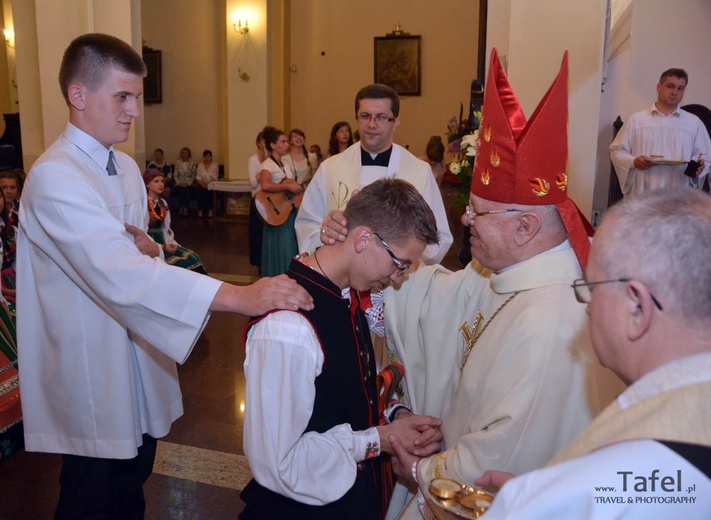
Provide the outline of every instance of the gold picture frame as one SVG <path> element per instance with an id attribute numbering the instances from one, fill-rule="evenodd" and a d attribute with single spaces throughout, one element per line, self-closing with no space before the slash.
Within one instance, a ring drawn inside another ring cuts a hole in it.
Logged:
<path id="1" fill-rule="evenodd" d="M 391 35 L 374 38 L 374 73 L 375 83 L 381 83 L 392 87 L 400 96 L 421 96 L 421 62 L 420 49 L 421 37 L 408 35 Z"/>

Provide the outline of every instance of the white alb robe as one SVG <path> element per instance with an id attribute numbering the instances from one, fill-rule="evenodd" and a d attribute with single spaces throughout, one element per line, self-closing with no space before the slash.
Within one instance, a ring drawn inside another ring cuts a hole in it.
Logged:
<path id="1" fill-rule="evenodd" d="M 183 409 L 175 362 L 185 361 L 207 321 L 209 307 L 222 282 L 183 269 L 169 266 L 160 258 L 151 258 L 140 253 L 124 226 L 124 222 L 146 230 L 148 218 L 146 190 L 137 165 L 128 155 L 114 150 L 117 175 L 109 176 L 105 170 L 110 152 L 92 137 L 68 123 L 65 133 L 35 162 L 24 186 L 17 251 L 18 327 L 19 360 L 26 447 L 30 451 L 62 453 L 102 458 L 133 458 L 145 432 L 157 438 L 167 434 L 173 421 L 182 415 Z"/>

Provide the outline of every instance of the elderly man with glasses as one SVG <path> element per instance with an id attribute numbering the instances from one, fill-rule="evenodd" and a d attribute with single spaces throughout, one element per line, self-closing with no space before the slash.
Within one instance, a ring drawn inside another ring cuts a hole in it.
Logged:
<path id="1" fill-rule="evenodd" d="M 380 178 L 397 178 L 410 182 L 422 194 L 434 213 L 439 234 L 439 243 L 427 245 L 422 259 L 427 263 L 435 263 L 441 261 L 449 249 L 453 241 L 441 195 L 429 164 L 417 158 L 404 148 L 393 143 L 394 130 L 400 125 L 399 113 L 400 103 L 398 95 L 392 88 L 381 84 L 373 84 L 362 88 L 355 97 L 355 114 L 360 141 L 350 146 L 347 150 L 324 161 L 319 168 L 305 193 L 295 223 L 295 227 L 301 251 L 312 251 L 323 243 L 328 245 L 344 240 L 347 232 L 346 223 L 341 212 L 354 192 Z"/>
<path id="2" fill-rule="evenodd" d="M 494 50 L 490 67 L 469 204 L 461 222 L 470 228 L 473 263 L 455 274 L 436 266 L 417 268 L 399 288 L 385 291 L 385 317 L 390 353 L 405 366 L 407 393 L 413 411 L 443 417 L 444 452 L 421 460 L 404 453 L 392 462 L 401 479 L 416 479 L 425 490 L 432 478 L 445 477 L 469 484 L 487 469 L 524 472 L 542 467 L 552 456 L 584 428 L 621 387 L 619 381 L 595 362 L 586 327 L 585 306 L 577 302 L 570 285 L 582 275 L 590 245 L 591 228 L 567 193 L 567 53 L 560 72 L 532 118 L 527 123 Z M 423 501 L 411 501 L 403 518 L 418 518 L 428 512 Z M 394 497 L 391 512 L 397 507 Z"/>
<path id="3" fill-rule="evenodd" d="M 630 385 L 595 421 L 550 461 L 548 467 L 513 480 L 504 486 L 486 515 L 487 519 L 513 518 L 527 520 L 556 518 L 645 519 L 662 518 L 711 519 L 711 319 L 711 197 L 686 187 L 669 190 L 648 192 L 614 206 L 604 217 L 593 244 L 584 280 L 577 280 L 573 286 L 578 300 L 587 304 L 592 342 L 599 360 Z M 500 486 L 512 476 L 489 471 L 474 484 Z"/>

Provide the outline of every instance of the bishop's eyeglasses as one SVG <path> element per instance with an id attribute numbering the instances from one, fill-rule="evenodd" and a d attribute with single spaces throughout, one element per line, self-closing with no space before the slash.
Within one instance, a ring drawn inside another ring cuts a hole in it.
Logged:
<path id="1" fill-rule="evenodd" d="M 486 215 L 491 214 L 499 214 L 513 212 L 522 212 L 522 210 L 516 209 L 507 209 L 478 212 L 474 210 L 472 205 L 466 205 L 465 210 L 467 215 L 471 220 L 477 217 Z"/>

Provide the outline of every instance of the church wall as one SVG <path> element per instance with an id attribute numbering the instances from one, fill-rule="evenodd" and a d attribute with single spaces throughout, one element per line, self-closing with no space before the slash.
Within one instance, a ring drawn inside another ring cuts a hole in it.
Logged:
<path id="1" fill-rule="evenodd" d="M 653 101 L 659 73 L 672 65 L 688 69 L 691 79 L 684 102 L 711 105 L 711 63 L 708 59 L 711 9 L 707 0 L 648 0 L 634 2 L 631 37 L 607 66 L 608 79 L 600 95 L 605 0 L 580 0 L 572 8 L 567 0 L 499 0 L 489 3 L 488 48 L 498 46 L 525 111 L 529 116 L 556 73 L 564 48 L 571 51 L 570 109 L 571 193 L 586 214 L 605 207 L 609 166 L 607 147 L 612 137 L 611 123 L 618 114 L 625 118 Z M 325 149 L 332 122 L 342 119 L 353 121 L 353 98 L 358 88 L 373 81 L 373 37 L 387 34 L 399 22 L 404 30 L 422 36 L 422 96 L 402 99 L 401 124 L 394 139 L 420 155 L 429 136 L 444 133 L 447 118 L 458 111 L 459 103 L 469 101 L 469 82 L 475 76 L 478 4 L 469 0 L 454 0 L 435 6 L 424 0 L 361 1 L 269 0 L 270 5 L 282 4 L 291 23 L 284 80 L 267 87 L 269 112 L 285 130 L 296 125 L 306 131 L 309 143 L 318 143 Z M 164 147 L 168 161 L 174 161 L 181 146 L 190 146 L 196 159 L 204 148 L 212 148 L 218 163 L 227 159 L 226 112 L 225 57 L 225 0 L 141 0 L 143 38 L 147 46 L 163 51 L 163 104 L 145 106 L 145 151 L 149 158 L 154 147 Z M 29 163 L 52 141 L 61 125 L 44 123 L 25 110 L 22 115 L 25 150 Z M 20 102 L 31 108 L 43 101 L 34 98 L 31 79 L 38 73 L 30 35 L 16 35 L 23 47 L 16 74 L 26 84 Z M 236 147 L 241 155 L 252 149 L 254 133 L 263 122 L 247 121 L 248 129 L 238 135 L 246 144 Z M 12 2 L 21 20 L 33 18 L 25 2 Z M 0 102 L 7 106 L 9 80 L 2 79 Z M 64 121 L 64 109 L 49 112 Z M 281 88 L 289 91 L 281 97 L 273 90 Z M 242 165 L 247 157 L 229 157 Z"/>
<path id="2" fill-rule="evenodd" d="M 142 0 L 142 29 L 144 44 L 151 48 L 162 51 L 162 104 L 146 104 L 144 108 L 146 157 L 151 160 L 155 148 L 163 148 L 167 162 L 174 163 L 178 158 L 180 149 L 184 146 L 191 148 L 193 161 L 200 161 L 203 149 L 211 149 L 215 161 L 220 163 L 224 161 L 225 144 L 223 128 L 223 117 L 222 54 L 225 11 L 222 0 Z"/>
<path id="3" fill-rule="evenodd" d="M 385 3 L 374 0 L 354 2 L 307 0 L 292 0 L 288 5 L 290 36 L 286 46 L 286 79 L 268 84 L 275 88 L 289 88 L 283 106 L 274 102 L 280 97 L 269 91 L 269 112 L 275 120 L 249 124 L 255 126 L 239 133 L 239 138 L 247 143 L 236 145 L 230 136 L 230 162 L 246 164 L 246 150 L 252 151 L 254 134 L 267 122 L 289 127 L 300 127 L 307 135 L 307 143 L 317 143 L 325 150 L 331 125 L 338 120 L 354 121 L 353 100 L 359 87 L 374 81 L 373 38 L 393 31 L 397 22 L 410 34 L 422 36 L 422 96 L 403 98 L 401 106 L 402 125 L 395 132 L 395 141 L 421 155 L 429 136 L 437 134 L 444 136 L 448 117 L 458 112 L 460 101 L 468 105 L 470 84 L 476 73 L 476 53 L 479 3 L 468 0 L 452 0 L 435 7 L 427 0 L 395 0 Z M 220 0 L 142 0 L 142 28 L 145 45 L 163 51 L 163 104 L 145 106 L 146 151 L 148 158 L 155 147 L 163 147 L 168 161 L 174 162 L 181 146 L 191 146 L 194 158 L 206 147 L 212 148 L 218 163 L 226 160 L 224 88 L 241 88 L 241 84 L 223 86 L 219 68 L 224 66 L 224 39 L 219 33 L 225 26 L 224 2 Z M 236 179 L 235 168 L 229 165 L 230 177 Z"/>
<path id="4" fill-rule="evenodd" d="M 400 111 L 401 125 L 395 132 L 395 142 L 408 147 L 416 155 L 421 155 L 430 136 L 442 135 L 446 144 L 445 131 L 448 117 L 458 113 L 460 102 L 464 103 L 465 115 L 470 96 L 470 81 L 475 78 L 478 29 L 478 1 L 456 0 L 434 3 L 429 0 L 361 0 L 357 2 L 310 0 L 292 0 L 291 5 L 291 66 L 295 69 L 291 73 L 291 125 L 304 129 L 308 143 L 317 143 L 326 151 L 331 127 L 336 121 L 347 120 L 355 131 L 354 97 L 360 88 L 374 81 L 374 38 L 393 31 L 397 22 L 408 33 L 421 36 L 422 96 L 402 97 Z"/>
<path id="5" fill-rule="evenodd" d="M 569 193 L 584 214 L 590 217 L 595 173 L 597 131 L 600 97 L 605 7 L 605 0 L 579 0 L 575 2 L 564 0 L 503 0 L 489 3 L 487 57 L 492 46 L 496 46 L 507 65 L 507 73 L 527 118 L 531 116 L 559 71 L 564 51 L 569 51 Z"/>
<path id="6" fill-rule="evenodd" d="M 15 72 L 15 50 L 14 43 L 11 48 L 3 39 L 0 51 L 0 110 L 3 113 L 11 113 L 18 112 L 18 106 L 16 102 L 17 90 L 13 83 L 16 83 Z M 6 28 L 14 29 L 14 25 L 12 17 L 11 0 L 3 0 L 0 4 L 1 8 L 0 17 L 0 21 L 2 21 L 2 28 Z M 0 120 L 0 128 L 4 130 L 4 121 Z"/>

